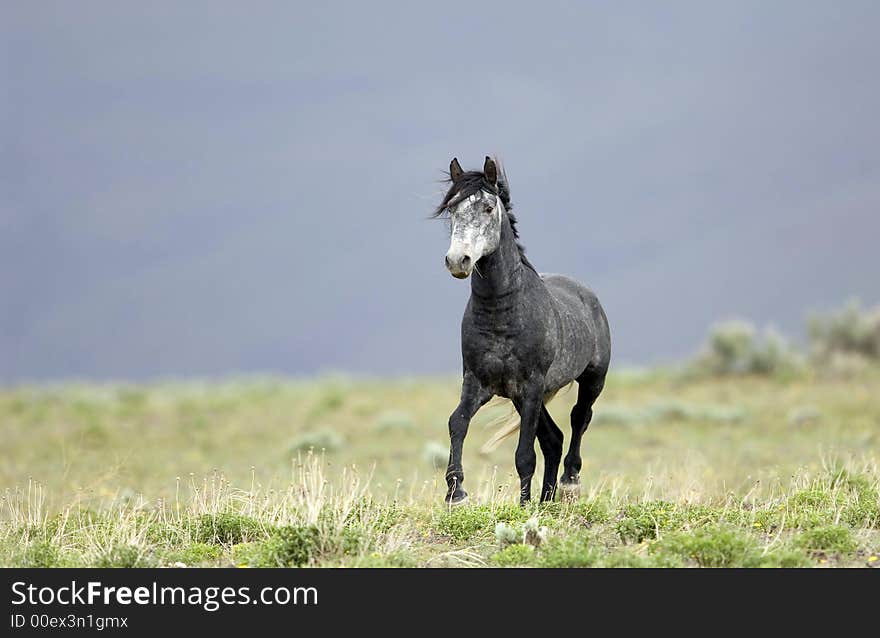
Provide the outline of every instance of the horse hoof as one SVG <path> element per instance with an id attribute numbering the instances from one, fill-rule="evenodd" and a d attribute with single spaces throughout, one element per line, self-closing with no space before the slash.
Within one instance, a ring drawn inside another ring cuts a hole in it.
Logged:
<path id="1" fill-rule="evenodd" d="M 560 500 L 563 502 L 573 502 L 578 500 L 580 495 L 580 483 L 571 483 L 567 484 L 563 483 L 559 485 Z"/>
<path id="2" fill-rule="evenodd" d="M 466 503 L 469 498 L 467 493 L 463 491 L 445 499 L 446 504 L 451 507 L 457 507 L 462 505 Z"/>

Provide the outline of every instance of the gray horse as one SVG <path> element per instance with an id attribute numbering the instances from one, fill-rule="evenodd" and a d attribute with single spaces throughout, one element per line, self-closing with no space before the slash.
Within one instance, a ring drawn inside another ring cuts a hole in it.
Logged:
<path id="1" fill-rule="evenodd" d="M 451 244 L 444 261 L 452 276 L 462 279 L 471 275 L 471 293 L 462 322 L 461 335 L 463 378 L 460 402 L 449 419 L 450 450 L 447 474 L 447 503 L 458 504 L 468 498 L 463 486 L 462 447 L 472 416 L 494 395 L 511 400 L 519 416 L 519 439 L 514 460 L 520 480 L 520 503 L 529 502 L 536 464 L 535 441 L 536 436 L 546 461 L 540 500 L 552 500 L 556 491 L 558 471 L 563 449 L 563 435 L 544 405 L 563 387 L 577 380 L 579 393 L 571 414 L 572 437 L 564 463 L 561 487 L 577 492 L 581 464 L 580 443 L 592 417 L 592 405 L 602 390 L 610 359 L 610 334 L 607 318 L 595 294 L 577 281 L 561 275 L 538 274 L 525 255 L 518 238 L 506 177 L 492 158 L 486 156 L 483 171 L 463 171 L 456 158 L 450 164 L 449 189 L 434 216 L 448 215 L 451 225 Z"/>

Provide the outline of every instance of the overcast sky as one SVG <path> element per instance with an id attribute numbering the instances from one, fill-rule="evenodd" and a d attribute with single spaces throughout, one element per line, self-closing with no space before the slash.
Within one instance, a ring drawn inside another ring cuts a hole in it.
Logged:
<path id="1" fill-rule="evenodd" d="M 302 375 L 331 370 L 372 374 L 451 373 L 460 368 L 459 323 L 470 285 L 454 279 L 442 267 L 448 239 L 443 223 L 425 220 L 440 196 L 439 180 L 454 154 L 470 169 L 495 152 L 506 164 L 523 242 L 539 271 L 568 273 L 595 288 L 610 318 L 616 365 L 671 361 L 695 352 L 713 321 L 739 316 L 798 335 L 807 311 L 833 308 L 855 295 L 868 304 L 880 301 L 877 255 L 880 232 L 880 2 L 700 2 L 517 3 L 204 3 L 4 2 L 0 27 L 4 50 L 0 56 L 0 383 L 75 377 L 105 379 L 271 372 Z"/>

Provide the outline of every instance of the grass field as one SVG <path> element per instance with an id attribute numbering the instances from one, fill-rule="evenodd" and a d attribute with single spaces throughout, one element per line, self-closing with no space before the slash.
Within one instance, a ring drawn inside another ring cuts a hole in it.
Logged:
<path id="1" fill-rule="evenodd" d="M 581 497 L 579 501 L 517 507 L 512 439 L 486 457 L 478 451 L 491 432 L 486 425 L 506 409 L 487 407 L 476 416 L 466 443 L 464 465 L 471 504 L 450 510 L 443 505 L 447 416 L 457 402 L 457 379 L 367 380 L 331 376 L 313 380 L 248 379 L 232 382 L 28 387 L 0 389 L 0 485 L 5 489 L 0 517 L 0 564 L 8 566 L 291 566 L 877 566 L 880 553 L 880 373 L 868 370 L 851 379 L 819 379 L 807 373 L 786 379 L 693 377 L 661 370 L 612 374 L 585 439 Z M 555 401 L 550 410 L 566 434 L 573 393 Z"/>

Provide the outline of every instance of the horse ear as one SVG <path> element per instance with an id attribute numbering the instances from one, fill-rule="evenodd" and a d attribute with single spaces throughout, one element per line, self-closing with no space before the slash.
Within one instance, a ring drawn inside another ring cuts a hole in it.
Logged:
<path id="1" fill-rule="evenodd" d="M 462 176 L 464 172 L 459 163 L 456 157 L 452 159 L 449 169 L 451 180 L 456 181 Z"/>
<path id="2" fill-rule="evenodd" d="M 486 156 L 484 164 L 483 172 L 487 181 L 494 186 L 497 181 L 497 168 L 495 162 L 488 156 Z"/>

